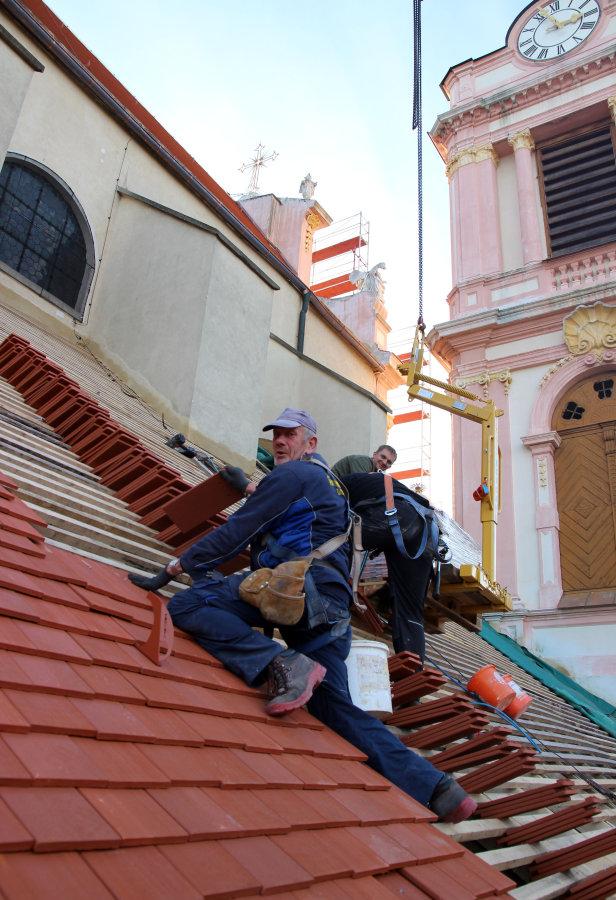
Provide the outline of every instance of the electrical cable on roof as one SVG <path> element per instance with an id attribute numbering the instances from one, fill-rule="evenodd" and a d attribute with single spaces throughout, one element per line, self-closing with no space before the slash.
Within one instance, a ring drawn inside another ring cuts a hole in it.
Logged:
<path id="1" fill-rule="evenodd" d="M 418 214 L 417 223 L 418 245 L 418 325 L 423 332 L 424 327 L 423 314 L 423 166 L 422 143 L 423 134 L 422 123 L 422 94 L 421 51 L 421 0 L 413 0 L 413 77 L 412 100 L 412 130 L 417 130 L 417 206 Z"/>
<path id="2" fill-rule="evenodd" d="M 444 675 L 447 679 L 469 695 L 478 699 L 473 701 L 477 705 L 487 707 L 506 721 L 523 735 L 540 754 L 543 749 L 557 757 L 561 762 L 572 769 L 580 779 L 608 800 L 612 805 L 616 806 L 616 792 L 601 785 L 592 778 L 581 771 L 576 765 L 565 758 L 553 748 L 544 743 L 540 738 L 531 735 L 529 731 L 521 726 L 504 712 L 489 704 L 479 700 L 478 695 L 467 689 L 466 683 L 453 676 L 426 655 L 426 661 Z M 465 677 L 437 646 L 430 648 L 436 650 L 457 673 L 461 680 Z"/>

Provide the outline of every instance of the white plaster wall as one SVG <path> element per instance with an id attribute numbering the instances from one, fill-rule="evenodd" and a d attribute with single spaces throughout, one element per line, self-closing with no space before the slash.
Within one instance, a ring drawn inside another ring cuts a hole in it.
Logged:
<path id="1" fill-rule="evenodd" d="M 266 371 L 270 330 L 295 347 L 302 296 L 274 268 L 106 113 L 11 20 L 0 14 L 0 20 L 47 68 L 30 79 L 27 91 L 19 65 L 9 67 L 7 75 L 16 84 L 11 115 L 5 111 L 3 93 L 4 135 L 10 149 L 42 163 L 66 181 L 81 203 L 94 236 L 97 269 L 81 332 L 117 372 L 126 377 L 159 409 L 199 437 L 215 452 L 218 440 L 227 457 L 253 455 L 263 410 L 274 406 L 288 380 L 286 370 Z M 353 347 L 310 308 L 307 319 L 305 353 L 372 393 L 376 387 L 375 372 Z M 310 401 L 327 394 L 326 408 L 345 402 L 357 417 L 353 441 L 364 427 L 370 444 L 375 427 L 372 402 L 326 375 L 315 377 L 316 368 L 300 363 L 301 387 Z M 218 229 L 281 288 L 274 292 L 239 259 L 199 229 L 117 194 L 116 184 Z M 7 275 L 0 274 L 3 296 L 17 308 L 53 328 L 73 331 L 72 319 Z M 240 404 L 241 425 L 227 426 L 232 401 Z M 385 421 L 385 412 L 376 407 L 378 421 Z M 7 133 L 19 111 L 12 137 Z M 221 396 L 213 401 L 214 386 Z"/>
<path id="2" fill-rule="evenodd" d="M 386 435 L 386 412 L 370 398 L 341 383 L 332 376 L 315 368 L 278 343 L 270 341 L 266 381 L 266 400 L 262 418 L 264 423 L 277 416 L 283 408 L 289 406 L 307 409 L 316 420 L 319 428 L 319 449 L 330 463 L 350 453 L 371 453 L 377 445 L 384 442 Z"/>
<path id="3" fill-rule="evenodd" d="M 539 609 L 540 560 L 537 534 L 535 526 L 535 491 L 531 452 L 522 443 L 521 438 L 527 435 L 529 430 L 531 409 L 538 391 L 541 379 L 550 366 L 546 365 L 530 369 L 514 371 L 509 396 L 509 415 L 511 438 L 512 472 L 512 485 L 503 485 L 503 490 L 513 490 L 515 485 L 514 509 L 516 542 L 516 558 L 518 585 L 518 594 L 524 608 Z"/>
<path id="4" fill-rule="evenodd" d="M 13 134 L 20 112 L 21 108 L 32 78 L 36 72 L 9 46 L 0 39 L 0 166 L 3 161 L 10 146 Z M 35 74 L 40 78 L 40 73 Z"/>
<path id="5" fill-rule="evenodd" d="M 519 214 L 517 181 L 514 154 L 501 157 L 497 170 L 498 201 L 503 263 L 503 270 L 506 271 L 523 266 L 523 253 Z"/>
<path id="6" fill-rule="evenodd" d="M 532 634 L 530 650 L 542 659 L 563 671 L 586 689 L 611 703 L 616 705 L 616 657 L 613 650 L 616 645 L 616 623 L 611 623 L 572 625 L 534 628 Z"/>

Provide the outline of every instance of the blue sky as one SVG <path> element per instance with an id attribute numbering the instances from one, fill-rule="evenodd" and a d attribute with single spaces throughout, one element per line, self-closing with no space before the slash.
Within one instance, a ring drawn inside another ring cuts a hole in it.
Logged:
<path id="1" fill-rule="evenodd" d="M 370 263 L 385 261 L 390 322 L 397 328 L 416 321 L 416 233 L 415 138 L 411 131 L 411 0 L 315 0 L 307 5 L 289 0 L 174 0 L 105 0 L 90 4 L 79 0 L 47 0 L 52 9 L 216 179 L 230 192 L 242 192 L 248 179 L 237 170 L 259 141 L 280 155 L 263 173 L 259 188 L 285 196 L 297 195 L 300 181 L 308 170 L 318 182 L 316 198 L 336 220 L 361 210 L 371 223 Z M 424 124 L 426 131 L 447 105 L 438 85 L 448 68 L 461 60 L 482 55 L 503 45 L 508 26 L 526 4 L 501 0 L 423 0 Z M 425 141 L 426 319 L 429 325 L 448 317 L 445 298 L 450 288 L 448 191 L 443 164 L 427 137 Z"/>

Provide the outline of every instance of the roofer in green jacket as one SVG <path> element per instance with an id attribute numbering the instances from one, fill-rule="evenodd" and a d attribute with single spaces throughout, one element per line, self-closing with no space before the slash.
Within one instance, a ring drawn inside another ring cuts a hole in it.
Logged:
<path id="1" fill-rule="evenodd" d="M 335 463 L 332 467 L 333 473 L 339 478 L 355 473 L 364 473 L 386 471 L 394 464 L 397 458 L 397 454 L 394 448 L 387 444 L 383 444 L 378 447 L 371 456 L 358 454 L 349 455 L 342 458 Z"/>

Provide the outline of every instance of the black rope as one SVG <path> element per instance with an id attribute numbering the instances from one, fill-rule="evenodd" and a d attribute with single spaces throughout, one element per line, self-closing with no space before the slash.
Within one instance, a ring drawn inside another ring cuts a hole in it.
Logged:
<path id="1" fill-rule="evenodd" d="M 412 110 L 412 129 L 417 131 L 417 196 L 418 218 L 417 222 L 418 236 L 418 324 L 423 330 L 423 187 L 423 173 L 422 140 L 423 135 L 422 120 L 421 48 L 421 0 L 413 0 L 413 87 Z"/>

